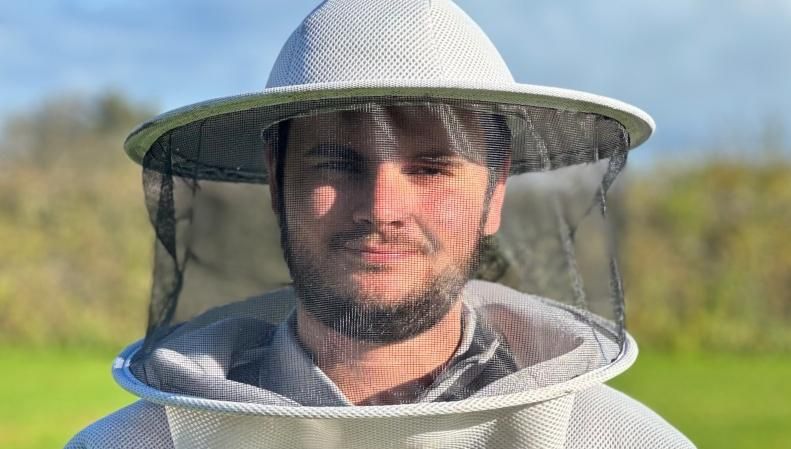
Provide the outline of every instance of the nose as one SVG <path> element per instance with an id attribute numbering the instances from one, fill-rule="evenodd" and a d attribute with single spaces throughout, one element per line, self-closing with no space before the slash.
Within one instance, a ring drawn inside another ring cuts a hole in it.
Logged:
<path id="1" fill-rule="evenodd" d="M 353 216 L 355 223 L 364 223 L 372 225 L 376 228 L 386 227 L 399 229 L 405 226 L 409 217 L 412 200 L 411 190 L 408 176 L 402 172 L 400 164 L 393 162 L 385 162 L 379 164 L 373 169 L 367 184 L 361 187 L 364 192 L 360 192 L 361 199 L 354 211 Z"/>

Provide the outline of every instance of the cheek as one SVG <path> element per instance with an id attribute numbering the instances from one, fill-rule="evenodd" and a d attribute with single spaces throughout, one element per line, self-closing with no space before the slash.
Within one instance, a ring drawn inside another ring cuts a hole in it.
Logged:
<path id="1" fill-rule="evenodd" d="M 315 183 L 292 183 L 286 185 L 284 199 L 286 205 L 286 209 L 290 212 L 289 216 L 293 217 L 302 221 L 315 221 L 325 217 L 336 207 L 339 198 L 338 189 L 331 185 Z"/>
<path id="2" fill-rule="evenodd" d="M 479 230 L 482 211 L 482 199 L 473 196 L 446 194 L 438 194 L 426 199 L 422 209 L 428 211 L 425 219 L 428 223 L 432 223 L 432 230 L 439 236 L 444 236 L 443 240 L 452 241 L 474 241 L 472 235 Z"/>
<path id="3" fill-rule="evenodd" d="M 332 215 L 337 209 L 337 204 L 339 199 L 338 190 L 332 186 L 322 185 L 292 185 L 286 190 L 287 194 L 284 199 L 289 230 L 292 238 L 304 243 L 308 243 L 308 247 L 316 247 L 325 231 L 332 228 L 328 225 L 332 220 Z"/>
<path id="4" fill-rule="evenodd" d="M 312 214 L 316 219 L 320 219 L 328 214 L 332 210 L 336 203 L 338 196 L 337 190 L 333 187 L 329 186 L 322 186 L 314 189 L 310 196 Z"/>
<path id="5" fill-rule="evenodd" d="M 485 167 L 469 166 L 463 174 L 459 176 L 458 181 L 450 185 L 442 192 L 436 192 L 433 196 L 435 203 L 434 207 L 435 213 L 438 218 L 438 225 L 443 226 L 441 232 L 447 235 L 447 239 L 455 242 L 459 245 L 466 247 L 475 243 L 481 226 L 481 220 L 483 212 L 488 180 L 488 171 Z"/>

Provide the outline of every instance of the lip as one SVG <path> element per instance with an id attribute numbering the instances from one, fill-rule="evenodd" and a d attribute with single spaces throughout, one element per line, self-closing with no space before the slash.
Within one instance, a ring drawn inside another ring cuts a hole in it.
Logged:
<path id="1" fill-rule="evenodd" d="M 398 262 L 411 257 L 418 255 L 420 252 L 412 248 L 399 247 L 395 246 L 374 246 L 367 245 L 363 246 L 348 246 L 343 249 L 348 252 L 364 260 L 365 262 L 379 264 Z"/>

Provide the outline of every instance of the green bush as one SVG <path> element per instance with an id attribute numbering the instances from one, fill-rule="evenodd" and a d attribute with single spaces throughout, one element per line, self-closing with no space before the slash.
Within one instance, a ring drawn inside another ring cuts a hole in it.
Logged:
<path id="1" fill-rule="evenodd" d="M 116 94 L 110 93 L 94 99 L 62 98 L 50 101 L 32 113 L 12 119 L 5 129 L 5 138 L 0 153 L 0 255 L 0 342 L 9 343 L 74 345 L 117 345 L 140 333 L 144 322 L 149 285 L 152 238 L 143 202 L 139 168 L 127 160 L 120 148 L 126 132 L 137 122 L 150 113 L 147 109 L 131 105 Z"/>
<path id="2" fill-rule="evenodd" d="M 624 275 L 626 288 L 629 326 L 643 342 L 678 349 L 791 350 L 791 241 L 788 237 L 791 229 L 791 164 L 782 160 L 768 160 L 749 164 L 736 160 L 712 161 L 684 170 L 666 168 L 631 177 L 625 183 L 625 226 L 622 241 Z"/>

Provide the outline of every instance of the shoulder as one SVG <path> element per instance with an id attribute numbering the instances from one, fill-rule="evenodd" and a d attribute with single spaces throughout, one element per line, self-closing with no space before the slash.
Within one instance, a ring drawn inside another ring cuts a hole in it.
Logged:
<path id="1" fill-rule="evenodd" d="M 641 403 L 623 393 L 605 385 L 599 385 L 577 393 L 572 411 L 567 442 L 567 449 L 573 449 L 593 447 L 607 449 L 645 448 L 668 449 L 684 449 L 696 447 L 683 434 L 657 414 Z"/>
<path id="2" fill-rule="evenodd" d="M 153 448 L 170 449 L 174 447 L 172 441 L 166 413 L 163 406 L 149 402 L 140 400 L 109 415 L 95 422 L 81 431 L 66 444 L 66 449 L 122 449 Z"/>

